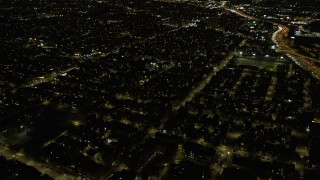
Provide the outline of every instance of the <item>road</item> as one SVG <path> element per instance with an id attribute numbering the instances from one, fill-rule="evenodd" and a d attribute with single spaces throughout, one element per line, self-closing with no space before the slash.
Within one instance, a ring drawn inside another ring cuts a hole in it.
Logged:
<path id="1" fill-rule="evenodd" d="M 320 67 L 315 64 L 315 62 L 320 62 L 319 60 L 314 58 L 303 55 L 299 53 L 289 45 L 289 43 L 287 39 L 288 35 L 289 29 L 288 27 L 282 24 L 268 20 L 264 20 L 247 14 L 241 11 L 234 9 L 226 9 L 241 16 L 250 19 L 259 21 L 263 21 L 271 23 L 277 26 L 278 26 L 278 30 L 273 33 L 272 37 L 272 41 L 276 44 L 280 51 L 284 53 L 299 66 L 304 69 L 310 72 L 315 78 L 320 80 Z"/>
<path id="2" fill-rule="evenodd" d="M 76 177 L 70 174 L 65 173 L 60 170 L 56 167 L 47 163 L 43 163 L 36 160 L 26 155 L 22 152 L 17 152 L 13 151 L 8 148 L 8 144 L 18 144 L 22 142 L 27 141 L 29 138 L 26 134 L 27 131 L 31 129 L 25 128 L 24 130 L 19 133 L 16 133 L 6 138 L 7 137 L 0 136 L 0 155 L 4 157 L 8 160 L 16 160 L 29 166 L 31 166 L 37 169 L 40 173 L 49 175 L 51 177 L 55 179 L 67 180 L 72 179 L 76 179 Z"/>
<path id="3" fill-rule="evenodd" d="M 206 76 L 203 80 L 199 82 L 199 84 L 188 93 L 186 97 L 177 103 L 172 106 L 171 111 L 165 114 L 161 121 L 162 123 L 166 123 L 170 118 L 175 113 L 182 107 L 180 106 L 185 106 L 185 103 L 188 102 L 192 101 L 197 94 L 202 91 L 211 80 L 214 76 L 230 62 L 234 56 L 236 52 L 236 50 L 235 50 L 229 54 L 217 67 L 213 66 L 214 67 L 211 73 Z M 246 40 L 243 40 L 239 45 L 239 47 L 241 47 L 246 44 Z"/>
<path id="4" fill-rule="evenodd" d="M 289 30 L 286 26 L 276 23 L 273 24 L 278 25 L 279 29 L 281 29 L 279 32 L 279 30 L 275 32 L 275 37 L 274 39 L 276 43 L 279 47 L 280 48 L 280 52 L 283 52 L 284 53 L 298 65 L 304 69 L 312 73 L 312 74 L 315 78 L 320 79 L 320 67 L 315 64 L 314 62 L 320 62 L 317 59 L 300 54 L 294 49 L 291 47 L 286 39 L 286 38 L 288 35 Z"/>
<path id="5" fill-rule="evenodd" d="M 49 82 L 56 78 L 57 77 L 67 73 L 75 69 L 79 68 L 78 65 L 74 65 L 74 66 L 66 68 L 66 69 L 57 70 L 49 74 L 47 74 L 44 76 L 34 78 L 34 79 L 27 83 L 21 86 L 24 87 L 33 87 L 43 83 Z M 118 52 L 122 47 L 118 47 L 120 48 L 116 48 L 106 53 L 101 53 L 101 57 L 96 59 L 100 59 L 114 53 Z M 91 58 L 89 58 L 87 59 L 83 59 L 78 62 L 81 62 L 85 61 L 87 60 Z M 71 59 L 71 56 L 70 57 Z"/>
<path id="6" fill-rule="evenodd" d="M 43 163 L 41 163 L 27 156 L 20 152 L 14 152 L 8 149 L 8 147 L 3 146 L 5 145 L 0 144 L 0 155 L 4 157 L 8 160 L 17 160 L 29 166 L 31 166 L 37 169 L 40 173 L 49 175 L 51 177 L 55 179 L 64 180 L 68 180 L 77 179 L 76 177 L 70 174 L 67 174 L 62 172 L 55 167 L 51 165 Z"/>
<path id="7" fill-rule="evenodd" d="M 25 87 L 33 87 L 38 85 L 42 83 L 48 82 L 60 75 L 67 73 L 77 68 L 75 67 L 71 67 L 69 68 L 61 70 L 58 70 L 52 73 L 45 76 L 40 77 L 36 78 L 29 82 L 22 86 Z"/>
<path id="8" fill-rule="evenodd" d="M 190 102 L 198 93 L 202 91 L 207 84 L 211 81 L 212 77 L 213 77 L 230 62 L 234 56 L 236 52 L 237 51 L 234 51 L 228 55 L 219 65 L 220 66 L 215 67 L 211 73 L 206 76 L 206 78 L 201 81 L 195 88 L 191 90 L 187 96 L 181 101 L 177 104 L 173 106 L 172 110 L 175 111 L 177 111 L 181 106 L 185 106 L 186 101 L 187 102 Z M 243 40 L 239 45 L 239 47 L 243 46 L 246 42 L 246 40 Z"/>
<path id="9" fill-rule="evenodd" d="M 38 85 L 43 83 L 50 82 L 59 76 L 67 73 L 75 69 L 80 68 L 78 67 L 79 65 L 78 64 L 74 65 L 74 66 L 63 69 L 58 69 L 52 72 L 40 77 L 36 77 L 34 78 L 30 81 L 24 84 L 17 88 L 13 89 L 13 92 L 16 92 L 17 89 L 23 87 L 34 87 Z M 151 40 L 169 33 L 177 32 L 184 27 L 180 27 L 178 28 L 172 29 L 168 31 L 158 34 L 156 34 L 154 35 L 141 40 L 137 40 L 134 42 L 129 45 L 132 46 L 133 46 L 139 43 L 143 43 L 147 41 L 147 40 Z M 98 59 L 96 56 L 95 60 L 99 60 L 111 54 L 118 53 L 121 49 L 130 47 L 126 45 L 124 45 L 119 47 L 118 47 L 111 50 L 107 52 L 99 52 L 100 56 Z M 80 58 L 79 61 L 80 62 L 84 62 L 84 61 L 92 59 L 93 58 L 85 58 L 77 57 Z M 71 58 L 76 58 L 73 56 L 65 56 Z"/>
<path id="10" fill-rule="evenodd" d="M 42 164 L 31 158 L 26 155 L 21 156 L 17 156 L 16 153 L 7 148 L 0 142 L 0 154 L 8 159 L 15 159 L 20 161 L 28 165 L 36 168 L 39 172 L 47 174 L 52 177 L 56 179 L 77 179 L 71 175 L 67 175 L 63 172 L 59 170 L 55 167 L 51 166 L 48 164 Z M 40 84 L 53 81 L 57 77 L 65 74 L 80 67 L 79 64 L 73 65 L 72 67 L 68 67 L 64 69 L 57 69 L 47 74 L 40 77 L 35 77 L 30 81 L 15 88 L 11 90 L 15 93 L 19 88 L 28 87 L 34 87 Z M 180 27 L 178 28 L 172 29 L 168 31 L 148 37 L 144 39 L 139 39 L 129 45 L 133 46 L 139 43 L 143 43 L 162 36 L 166 34 L 171 33 L 178 31 L 184 27 Z M 114 164 L 112 169 L 102 175 L 100 179 L 105 179 L 115 172 L 124 168 L 122 161 L 118 160 Z M 96 60 L 102 60 L 107 56 L 111 54 L 117 53 L 123 48 L 128 48 L 128 46 L 124 45 L 104 53 L 100 53 L 100 58 L 96 58 Z M 79 57 L 79 62 L 83 62 L 92 58 L 83 58 Z M 173 67 L 171 63 L 167 68 L 162 71 L 166 71 Z M 156 133 L 152 131 L 151 133 L 148 133 L 148 136 L 152 136 Z M 44 145 L 45 146 L 52 142 L 50 141 Z M 69 56 L 67 57 L 74 58 L 73 56 Z"/>
<path id="11" fill-rule="evenodd" d="M 226 59 L 222 61 L 222 62 L 218 67 L 214 68 L 214 69 L 210 74 L 206 76 L 206 78 L 199 83 L 198 86 L 191 91 L 189 93 L 185 98 L 172 108 L 175 112 L 176 111 L 182 106 L 186 106 L 185 105 L 186 102 L 190 102 L 199 92 L 201 92 L 204 87 L 211 81 L 212 77 L 214 77 L 217 73 L 218 72 L 226 66 L 230 61 L 233 57 L 235 53 L 236 52 L 232 52 Z"/>

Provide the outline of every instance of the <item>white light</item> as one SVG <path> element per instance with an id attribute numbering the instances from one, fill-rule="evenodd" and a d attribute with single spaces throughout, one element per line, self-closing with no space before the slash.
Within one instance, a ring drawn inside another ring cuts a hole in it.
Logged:
<path id="1" fill-rule="evenodd" d="M 306 132 L 310 132 L 310 130 L 308 126 L 306 129 Z"/>

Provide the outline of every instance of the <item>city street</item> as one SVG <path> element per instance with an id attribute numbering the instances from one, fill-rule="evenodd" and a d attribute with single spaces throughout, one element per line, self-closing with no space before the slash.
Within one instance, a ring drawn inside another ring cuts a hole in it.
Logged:
<path id="1" fill-rule="evenodd" d="M 172 107 L 173 111 L 177 111 L 181 106 L 185 106 L 185 103 L 188 102 L 192 101 L 193 98 L 200 92 L 204 89 L 207 84 L 209 84 L 212 78 L 231 61 L 236 53 L 236 50 L 231 53 L 216 67 L 214 67 L 212 72 L 204 79 L 192 90 L 189 93 L 184 99 L 177 104 Z M 239 45 L 239 47 L 241 47 L 245 45 L 246 41 L 247 40 L 243 40 Z"/>
<path id="2" fill-rule="evenodd" d="M 63 172 L 62 172 L 52 165 L 51 164 L 47 164 L 41 163 L 24 155 L 23 153 L 19 152 L 15 153 L 10 150 L 2 144 L 0 146 L 0 154 L 6 158 L 6 159 L 11 160 L 9 159 L 17 160 L 29 166 L 31 166 L 35 168 L 40 172 L 43 174 L 47 174 L 51 177 L 55 179 L 68 180 L 73 180 L 78 178 L 74 176 Z"/>

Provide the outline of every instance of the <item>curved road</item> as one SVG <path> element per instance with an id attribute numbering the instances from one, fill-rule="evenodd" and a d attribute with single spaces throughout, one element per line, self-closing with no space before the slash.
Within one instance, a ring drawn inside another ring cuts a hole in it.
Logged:
<path id="1" fill-rule="evenodd" d="M 241 11 L 234 9 L 226 9 L 228 10 L 239 15 L 249 19 L 260 21 L 264 21 L 269 22 L 277 26 L 278 26 L 278 30 L 274 32 L 272 36 L 272 40 L 277 46 L 280 50 L 280 51 L 284 53 L 292 60 L 298 65 L 304 69 L 310 72 L 315 78 L 320 80 L 320 67 L 314 64 L 316 63 L 313 62 L 320 62 L 320 61 L 314 58 L 310 57 L 300 54 L 288 44 L 288 42 L 286 39 L 287 35 L 288 37 L 289 28 L 286 26 L 282 24 L 275 22 L 267 20 L 265 20 L 249 15 Z"/>

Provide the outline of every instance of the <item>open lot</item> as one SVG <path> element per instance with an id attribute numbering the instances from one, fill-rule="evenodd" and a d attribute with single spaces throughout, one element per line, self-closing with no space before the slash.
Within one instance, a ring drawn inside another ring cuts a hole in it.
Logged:
<path id="1" fill-rule="evenodd" d="M 256 67 L 260 69 L 264 69 L 272 72 L 276 72 L 278 68 L 278 66 L 282 65 L 286 65 L 286 60 L 282 60 L 278 59 L 261 57 L 247 56 L 243 57 L 235 57 L 232 62 L 234 66 L 249 66 Z"/>

